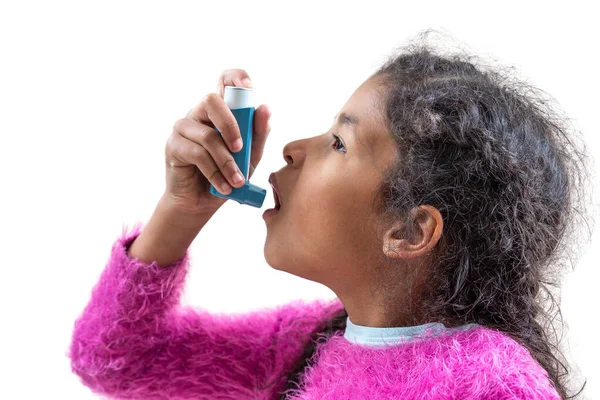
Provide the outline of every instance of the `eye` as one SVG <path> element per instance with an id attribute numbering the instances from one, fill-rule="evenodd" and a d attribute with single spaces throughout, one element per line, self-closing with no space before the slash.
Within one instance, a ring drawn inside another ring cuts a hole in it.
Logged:
<path id="1" fill-rule="evenodd" d="M 339 150 L 338 146 L 340 143 L 343 150 L 343 151 L 341 152 L 346 153 L 346 149 L 344 144 L 343 141 L 341 141 L 340 137 L 334 134 L 331 135 L 334 137 L 334 143 L 333 143 L 336 150 Z"/>

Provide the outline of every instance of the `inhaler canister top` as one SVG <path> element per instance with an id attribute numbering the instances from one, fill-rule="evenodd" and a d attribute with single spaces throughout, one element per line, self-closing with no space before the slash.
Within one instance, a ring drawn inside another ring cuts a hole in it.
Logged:
<path id="1" fill-rule="evenodd" d="M 232 86 L 225 86 L 224 95 L 224 101 L 229 108 L 232 109 L 255 107 L 255 93 L 254 89 L 250 88 L 244 88 Z"/>

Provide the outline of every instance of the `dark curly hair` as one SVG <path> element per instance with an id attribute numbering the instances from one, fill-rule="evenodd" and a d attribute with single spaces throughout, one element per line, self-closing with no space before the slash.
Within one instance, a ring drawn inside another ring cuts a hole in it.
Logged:
<path id="1" fill-rule="evenodd" d="M 444 232 L 436 248 L 425 290 L 417 303 L 419 313 L 428 321 L 438 321 L 450 326 L 474 323 L 503 332 L 525 346 L 548 374 L 562 399 L 573 398 L 581 392 L 569 397 L 567 385 L 568 365 L 560 349 L 555 322 L 559 316 L 561 332 L 564 325 L 553 288 L 559 289 L 564 266 L 573 261 L 569 250 L 576 236 L 577 218 L 582 217 L 592 235 L 583 203 L 586 158 L 585 145 L 579 146 L 567 118 L 551 107 L 545 93 L 500 71 L 476 65 L 476 57 L 464 51 L 446 55 L 426 42 L 433 30 L 426 30 L 387 61 L 372 75 L 385 78 L 385 112 L 389 131 L 398 147 L 399 157 L 390 167 L 380 185 L 375 210 L 382 224 L 404 218 L 407 227 L 412 227 L 410 210 L 422 204 L 435 206 L 443 216 Z M 320 341 L 337 331 L 345 329 L 347 314 L 345 309 L 314 332 L 297 364 L 288 375 L 287 383 L 280 393 L 284 400 L 289 389 L 296 388 Z"/>

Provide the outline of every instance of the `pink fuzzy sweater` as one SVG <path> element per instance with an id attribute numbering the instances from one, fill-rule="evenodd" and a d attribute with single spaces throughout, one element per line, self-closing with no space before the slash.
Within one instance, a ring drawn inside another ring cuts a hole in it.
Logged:
<path id="1" fill-rule="evenodd" d="M 276 399 L 290 370 L 301 354 L 312 332 L 344 307 L 338 299 L 306 302 L 298 300 L 272 308 L 245 313 L 220 314 L 178 305 L 190 261 L 189 252 L 181 259 L 166 267 L 143 263 L 128 256 L 127 249 L 143 227 L 138 224 L 129 231 L 125 228 L 114 244 L 106 267 L 92 292 L 91 299 L 75 323 L 69 355 L 73 370 L 92 391 L 117 399 Z M 440 335 L 421 335 L 406 342 L 377 348 L 350 342 L 341 331 L 319 340 L 315 357 L 305 373 L 299 387 L 287 393 L 294 399 L 560 399 L 545 371 L 531 356 L 528 350 L 501 332 L 478 326 L 467 330 L 449 331 Z"/>

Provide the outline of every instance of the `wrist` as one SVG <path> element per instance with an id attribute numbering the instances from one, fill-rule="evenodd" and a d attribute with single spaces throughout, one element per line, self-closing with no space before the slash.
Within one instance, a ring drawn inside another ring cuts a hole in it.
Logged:
<path id="1" fill-rule="evenodd" d="M 154 261 L 161 266 L 166 266 L 182 258 L 196 236 L 212 215 L 211 213 L 204 213 L 186 214 L 177 209 L 164 195 L 159 201 L 150 219 L 138 236 L 129 247 L 128 252 L 129 258 L 137 258 L 142 262 L 149 264 Z"/>
<path id="2" fill-rule="evenodd" d="M 183 211 L 179 208 L 174 200 L 167 194 L 163 193 L 154 211 L 152 218 L 158 219 L 162 221 L 162 223 L 170 226 L 176 229 L 181 229 L 187 231 L 198 233 L 202 228 L 214 214 L 218 210 L 206 210 L 195 212 L 189 212 Z"/>

